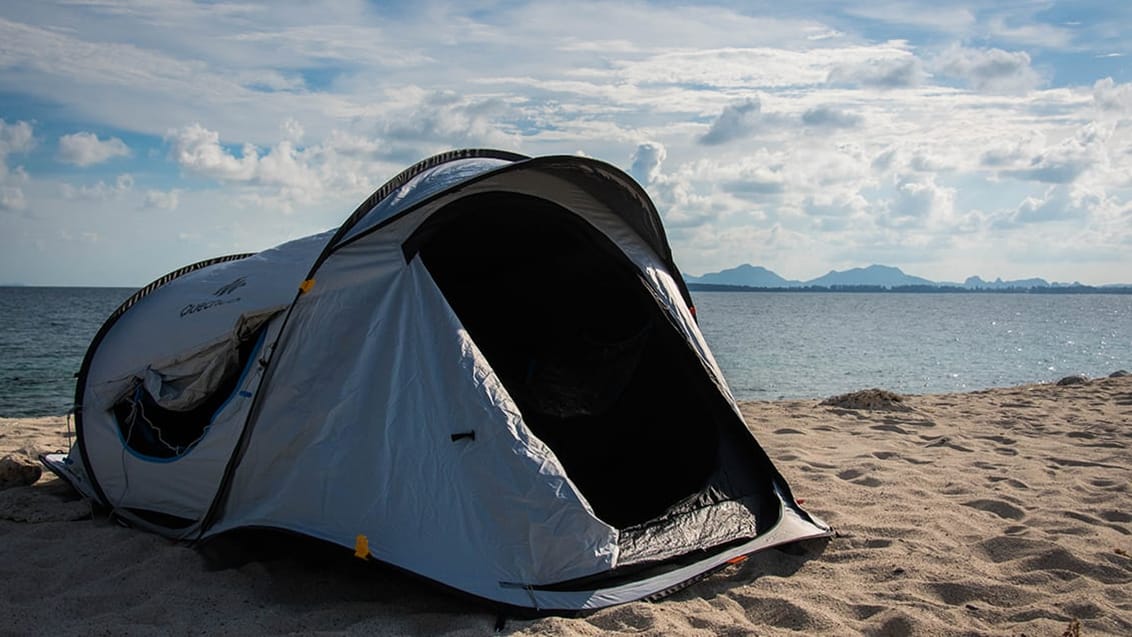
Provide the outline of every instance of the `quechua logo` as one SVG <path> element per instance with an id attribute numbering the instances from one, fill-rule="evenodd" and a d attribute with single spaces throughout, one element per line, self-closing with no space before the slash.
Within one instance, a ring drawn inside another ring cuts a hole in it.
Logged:
<path id="1" fill-rule="evenodd" d="M 182 318 L 191 315 L 220 306 L 241 301 L 242 297 L 235 297 L 229 296 L 234 292 L 247 284 L 246 277 L 242 276 L 222 286 L 213 292 L 213 296 L 218 298 L 200 303 L 192 303 L 182 307 L 179 314 Z"/>
<path id="2" fill-rule="evenodd" d="M 222 286 L 215 291 L 213 295 L 218 297 L 227 295 L 246 285 L 246 277 L 242 276 L 233 281 Z"/>

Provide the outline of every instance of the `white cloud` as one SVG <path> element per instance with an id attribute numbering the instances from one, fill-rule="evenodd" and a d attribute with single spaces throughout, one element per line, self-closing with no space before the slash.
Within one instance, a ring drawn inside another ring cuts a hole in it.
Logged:
<path id="1" fill-rule="evenodd" d="M 841 189 L 809 193 L 805 196 L 802 205 L 806 216 L 816 230 L 823 232 L 839 232 L 852 228 L 860 230 L 869 207 L 869 202 L 859 193 Z"/>
<path id="2" fill-rule="evenodd" d="M 1087 171 L 1107 162 L 1105 141 L 1109 133 L 1103 130 L 1092 122 L 1081 127 L 1074 136 L 1066 139 L 1056 145 L 1045 148 L 1029 159 L 1027 165 L 1002 171 L 1004 175 L 1021 179 L 1057 184 L 1065 184 L 1073 182 Z"/>
<path id="3" fill-rule="evenodd" d="M 170 130 L 167 135 L 172 145 L 172 155 L 175 162 L 183 168 L 193 173 L 225 181 L 248 181 L 254 177 L 259 158 L 255 145 L 245 144 L 242 149 L 241 156 L 237 157 L 221 146 L 219 140 L 219 133 L 206 129 L 197 122 L 178 130 Z"/>
<path id="4" fill-rule="evenodd" d="M 758 97 L 751 97 L 724 107 L 720 115 L 714 120 L 709 129 L 699 140 L 701 144 L 710 145 L 717 145 L 743 138 L 753 133 L 758 123 L 761 110 L 761 103 Z"/>
<path id="5" fill-rule="evenodd" d="M 61 193 L 65 199 L 107 200 L 119 198 L 133 190 L 134 178 L 131 174 L 126 173 L 118 176 L 111 185 L 101 180 L 92 185 L 86 186 L 75 186 L 64 182 L 61 187 Z"/>
<path id="6" fill-rule="evenodd" d="M 933 176 L 908 175 L 900 177 L 895 185 L 896 196 L 889 202 L 885 222 L 892 226 L 922 225 L 931 221 L 945 222 L 951 218 L 954 211 L 955 189 L 938 185 Z"/>
<path id="7" fill-rule="evenodd" d="M 657 142 L 648 141 L 639 143 L 632 156 L 632 165 L 629 173 L 639 182 L 646 185 L 655 181 L 661 176 L 661 168 L 667 154 L 664 146 Z"/>
<path id="8" fill-rule="evenodd" d="M 1132 83 L 1116 84 L 1111 77 L 1106 77 L 1095 82 L 1093 86 L 1093 95 L 1095 103 L 1101 111 L 1112 112 L 1123 115 L 1132 115 Z"/>
<path id="9" fill-rule="evenodd" d="M 752 196 L 758 199 L 763 199 L 767 195 L 776 195 L 784 192 L 786 187 L 786 177 L 783 173 L 782 165 L 756 165 L 744 167 L 739 173 L 737 177 L 720 183 L 721 188 L 728 192 L 741 196 Z"/>
<path id="10" fill-rule="evenodd" d="M 929 5 L 913 2 L 892 1 L 864 3 L 858 6 L 850 6 L 845 9 L 848 13 L 887 23 L 905 26 L 910 26 L 950 32 L 961 32 L 970 28 L 976 21 L 975 15 L 967 7 L 954 7 L 933 3 Z"/>
<path id="11" fill-rule="evenodd" d="M 287 118 L 280 126 L 284 140 L 297 144 L 301 143 L 305 134 L 305 129 L 298 121 L 292 118 Z"/>
<path id="12" fill-rule="evenodd" d="M 853 85 L 862 87 L 886 89 L 908 88 L 918 86 L 928 77 L 920 59 L 911 54 L 901 56 L 877 58 L 834 66 L 827 76 L 827 83 L 835 85 Z"/>
<path id="13" fill-rule="evenodd" d="M 999 49 L 974 49 L 957 46 L 953 46 L 933 60 L 933 69 L 940 73 L 960 79 L 976 90 L 994 93 L 1025 93 L 1038 87 L 1042 82 L 1042 78 L 1031 66 L 1030 56 L 1024 51 L 1009 52 Z"/>
<path id="14" fill-rule="evenodd" d="M 863 118 L 854 113 L 828 105 L 822 105 L 806 110 L 801 117 L 804 125 L 816 127 L 841 128 L 855 128 L 863 123 Z"/>
<path id="15" fill-rule="evenodd" d="M 1073 39 L 1070 31 L 1062 26 L 1037 22 L 1032 15 L 1017 16 L 1012 20 L 1005 16 L 994 16 L 988 22 L 988 31 L 994 37 L 1021 44 L 1045 47 L 1056 49 L 1068 48 L 1071 44 Z"/>
<path id="16" fill-rule="evenodd" d="M 130 155 L 130 150 L 122 140 L 114 137 L 101 141 L 96 134 L 88 132 L 73 133 L 59 137 L 59 159 L 64 162 L 83 167 L 101 163 L 117 157 L 126 157 Z"/>
<path id="17" fill-rule="evenodd" d="M 35 147 L 32 125 L 24 121 L 8 124 L 4 119 L 0 119 L 0 211 L 7 210 L 12 211 L 26 209 L 26 200 L 22 187 L 30 179 L 21 165 L 13 169 L 9 168 L 8 159 L 11 155 L 27 153 Z"/>
<path id="18" fill-rule="evenodd" d="M 221 142 L 219 133 L 196 123 L 179 129 L 170 130 L 166 137 L 170 147 L 170 157 L 184 172 L 216 180 L 223 185 L 241 188 L 239 198 L 250 207 L 291 212 L 298 204 L 309 205 L 329 199 L 336 201 L 359 195 L 373 188 L 373 183 L 404 167 L 400 162 L 393 167 L 386 159 L 391 144 L 334 130 L 322 143 L 301 147 L 288 139 L 281 139 L 265 151 L 245 142 L 238 152 Z M 285 123 L 282 134 L 294 138 L 299 132 L 293 123 Z M 421 158 L 413 155 L 411 162 Z"/>
<path id="19" fill-rule="evenodd" d="M 181 190 L 177 189 L 172 189 L 168 191 L 151 190 L 146 191 L 143 203 L 143 207 L 148 209 L 175 210 L 179 206 Z"/>
<path id="20" fill-rule="evenodd" d="M 638 145 L 633 157 L 632 174 L 639 179 L 643 175 L 649 193 L 667 226 L 678 232 L 682 230 L 700 226 L 714 218 L 721 212 L 720 203 L 712 198 L 698 193 L 693 173 L 685 166 L 672 173 L 662 172 L 662 164 L 667 156 L 667 150 L 657 142 L 646 142 Z"/>
<path id="21" fill-rule="evenodd" d="M 1010 222 L 1022 224 L 1050 222 L 1086 218 L 1089 212 L 1102 204 L 1103 198 L 1082 189 L 1059 186 L 1051 186 L 1040 197 L 1026 197 L 1010 216 Z"/>
<path id="22" fill-rule="evenodd" d="M 1002 139 L 989 144 L 987 149 L 980 156 L 980 165 L 991 168 L 1011 167 L 1021 162 L 1028 161 L 1042 151 L 1046 143 L 1044 135 L 1032 132 L 1020 138 Z"/>
<path id="23" fill-rule="evenodd" d="M 0 183 L 0 211 L 11 211 L 22 210 L 26 208 L 26 199 L 21 188 L 13 183 Z"/>
<path id="24" fill-rule="evenodd" d="M 405 91 L 410 99 L 408 107 L 401 112 L 392 113 L 386 121 L 383 132 L 384 136 L 397 142 L 440 143 L 448 148 L 462 146 L 494 146 L 515 149 L 519 144 L 518 137 L 506 131 L 500 123 L 508 114 L 509 108 L 505 101 L 499 98 L 472 98 L 458 95 L 452 91 Z"/>
<path id="25" fill-rule="evenodd" d="M 0 167 L 6 166 L 6 160 L 9 155 L 16 153 L 25 153 L 31 150 L 35 145 L 32 125 L 25 121 L 19 121 L 13 124 L 8 124 L 4 119 L 0 119 Z"/>

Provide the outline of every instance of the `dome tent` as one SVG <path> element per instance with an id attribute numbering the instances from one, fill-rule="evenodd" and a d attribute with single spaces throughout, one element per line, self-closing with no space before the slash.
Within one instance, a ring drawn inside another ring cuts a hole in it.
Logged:
<path id="1" fill-rule="evenodd" d="M 87 351 L 76 386 L 76 443 L 67 455 L 46 456 L 46 465 L 133 526 L 190 541 L 244 527 L 280 528 L 319 538 L 499 604 L 553 611 L 581 611 L 663 594 L 752 551 L 829 533 L 829 527 L 797 506 L 786 482 L 750 433 L 700 332 L 654 206 L 639 185 L 617 168 L 588 158 L 563 156 L 533 158 L 497 151 L 464 149 L 420 161 L 375 192 L 337 229 L 260 252 L 197 263 L 161 278 L 132 296 L 107 320 Z"/>

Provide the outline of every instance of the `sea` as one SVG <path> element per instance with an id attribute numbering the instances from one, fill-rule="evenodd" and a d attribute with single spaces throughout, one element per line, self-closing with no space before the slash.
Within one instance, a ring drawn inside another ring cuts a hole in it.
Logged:
<path id="1" fill-rule="evenodd" d="M 907 293 L 693 292 L 699 324 L 735 396 L 741 400 L 817 398 L 873 387 L 904 393 L 943 393 L 1051 381 L 1070 375 L 1104 376 L 1118 369 L 1132 370 L 1132 295 L 980 293 Z M 89 343 L 109 314 L 135 291 L 131 288 L 0 287 L 0 418 L 65 414 L 73 403 L 75 377 Z"/>

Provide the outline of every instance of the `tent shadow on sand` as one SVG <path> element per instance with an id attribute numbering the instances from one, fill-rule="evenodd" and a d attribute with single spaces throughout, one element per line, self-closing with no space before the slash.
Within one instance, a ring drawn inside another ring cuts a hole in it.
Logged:
<path id="1" fill-rule="evenodd" d="M 543 614 L 533 610 L 510 607 L 496 609 L 477 598 L 388 565 L 359 559 L 333 544 L 288 532 L 268 529 L 243 529 L 222 534 L 198 546 L 203 569 L 212 573 L 255 567 L 263 573 L 266 584 L 259 592 L 266 602 L 287 606 L 296 612 L 327 606 L 355 603 L 388 607 L 398 614 L 426 613 L 456 617 L 482 615 L 485 621 L 495 620 L 498 615 L 516 619 L 535 619 Z M 831 542 L 830 536 L 801 541 L 752 554 L 741 562 L 707 574 L 657 600 L 679 602 L 697 598 L 710 599 L 767 577 L 788 578 L 809 562 L 822 556 Z"/>

